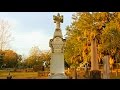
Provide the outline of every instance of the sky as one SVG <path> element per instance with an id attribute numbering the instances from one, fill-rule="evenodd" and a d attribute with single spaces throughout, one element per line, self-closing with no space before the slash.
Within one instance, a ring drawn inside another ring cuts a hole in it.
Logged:
<path id="1" fill-rule="evenodd" d="M 12 41 L 10 43 L 10 49 L 14 50 L 15 51 L 19 54 L 28 56 L 29 54 L 30 49 L 34 46 L 38 46 L 40 50 L 50 50 L 49 44 L 49 40 L 53 38 L 53 36 L 55 29 L 56 24 L 55 24 L 53 19 L 53 15 L 57 15 L 58 12 L 0 12 L 0 19 L 2 19 L 8 21 L 10 25 L 11 26 L 10 31 L 12 35 Z M 66 29 L 66 26 L 71 24 L 72 20 L 72 14 L 76 13 L 74 12 L 59 12 L 61 16 L 62 14 L 63 16 L 63 23 L 61 23 L 61 28 L 63 36 L 66 34 L 65 27 Z"/>

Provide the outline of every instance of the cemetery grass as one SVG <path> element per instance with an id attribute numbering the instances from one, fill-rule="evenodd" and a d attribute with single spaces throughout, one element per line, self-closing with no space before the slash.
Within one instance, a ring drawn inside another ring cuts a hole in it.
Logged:
<path id="1" fill-rule="evenodd" d="M 38 72 L 11 72 L 10 74 L 12 75 L 12 79 L 46 79 L 49 77 L 43 76 L 38 76 Z M 119 71 L 117 77 L 116 74 L 116 70 L 113 70 L 110 74 L 110 79 L 120 79 L 120 73 Z M 0 73 L 0 79 L 6 79 L 9 73 L 7 70 L 1 70 Z M 84 79 L 85 72 L 82 70 L 81 70 L 77 72 L 78 78 L 79 79 Z M 69 75 L 72 76 L 73 76 L 73 74 Z M 72 71 L 72 73 L 73 73 L 73 72 Z"/>
<path id="2" fill-rule="evenodd" d="M 11 72 L 10 75 L 12 75 L 12 79 L 45 79 L 48 78 L 43 76 L 41 77 L 38 76 L 38 72 Z M 0 71 L 0 79 L 6 79 L 9 73 L 8 71 Z"/>
<path id="3" fill-rule="evenodd" d="M 110 79 L 120 79 L 120 72 L 118 72 L 117 76 L 116 74 L 116 70 L 113 70 L 110 74 Z"/>

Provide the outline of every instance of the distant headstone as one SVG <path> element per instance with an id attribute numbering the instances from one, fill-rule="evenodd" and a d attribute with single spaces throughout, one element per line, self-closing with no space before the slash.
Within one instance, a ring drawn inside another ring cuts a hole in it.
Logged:
<path id="1" fill-rule="evenodd" d="M 10 75 L 10 71 L 7 77 L 7 79 L 12 79 L 12 76 Z"/>
<path id="2" fill-rule="evenodd" d="M 88 78 L 89 76 L 88 67 L 88 63 L 86 63 L 85 66 L 85 78 Z"/>
<path id="3" fill-rule="evenodd" d="M 110 77 L 110 69 L 109 60 L 109 56 L 107 55 L 108 56 L 104 56 L 103 61 L 103 67 L 104 65 L 103 74 L 103 79 L 109 79 Z"/>

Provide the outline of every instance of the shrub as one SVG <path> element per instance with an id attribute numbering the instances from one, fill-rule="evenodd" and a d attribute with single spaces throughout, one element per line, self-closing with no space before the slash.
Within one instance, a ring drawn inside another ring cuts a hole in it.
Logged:
<path id="1" fill-rule="evenodd" d="M 38 72 L 36 71 L 41 71 L 41 66 L 37 65 L 34 65 L 33 67 L 33 71 Z"/>

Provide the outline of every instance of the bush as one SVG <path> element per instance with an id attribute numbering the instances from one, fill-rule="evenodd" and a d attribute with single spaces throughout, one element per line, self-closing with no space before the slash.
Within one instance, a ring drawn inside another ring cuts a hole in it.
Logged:
<path id="1" fill-rule="evenodd" d="M 41 71 L 41 66 L 37 65 L 34 65 L 33 67 L 33 71 L 38 72 L 36 71 Z"/>

